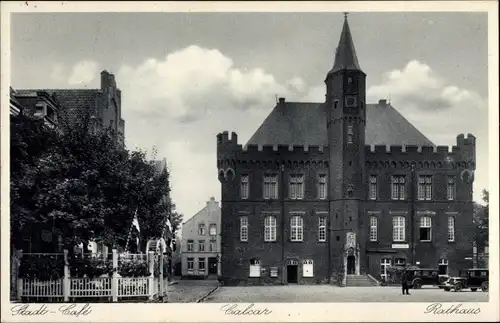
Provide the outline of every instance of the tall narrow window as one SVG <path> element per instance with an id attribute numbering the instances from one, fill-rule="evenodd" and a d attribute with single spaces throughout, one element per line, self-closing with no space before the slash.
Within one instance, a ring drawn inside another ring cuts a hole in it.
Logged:
<path id="1" fill-rule="evenodd" d="M 318 195 L 319 199 L 326 199 L 327 193 L 327 178 L 325 174 L 321 174 L 318 178 L 319 183 L 318 190 Z"/>
<path id="2" fill-rule="evenodd" d="M 205 240 L 199 240 L 199 244 L 198 251 L 200 252 L 204 252 L 205 250 Z"/>
<path id="3" fill-rule="evenodd" d="M 448 176 L 447 181 L 447 199 L 450 200 L 454 200 L 455 198 L 455 183 L 454 176 Z"/>
<path id="4" fill-rule="evenodd" d="M 273 174 L 271 175 L 269 174 L 264 176 L 264 199 L 276 199 L 278 194 L 278 192 L 277 175 Z"/>
<path id="5" fill-rule="evenodd" d="M 246 216 L 241 216 L 240 219 L 240 241 L 244 241 L 244 242 L 248 241 L 248 217 Z"/>
<path id="6" fill-rule="evenodd" d="M 348 125 L 347 130 L 347 143 L 353 143 L 353 127 L 352 125 Z"/>
<path id="7" fill-rule="evenodd" d="M 396 242 L 401 242 L 405 241 L 405 217 L 403 216 L 397 216 L 393 217 L 393 241 Z"/>
<path id="8" fill-rule="evenodd" d="M 376 216 L 370 216 L 370 241 L 377 241 L 378 239 L 378 220 Z"/>
<path id="9" fill-rule="evenodd" d="M 290 191 L 289 194 L 291 199 L 303 199 L 304 193 L 304 176 L 302 175 L 290 175 L 290 182 L 289 187 Z"/>
<path id="10" fill-rule="evenodd" d="M 264 240 L 267 242 L 276 241 L 276 217 L 274 216 L 266 216 L 265 219 L 264 228 L 265 226 L 264 233 Z"/>
<path id="11" fill-rule="evenodd" d="M 194 250 L 194 241 L 192 240 L 188 240 L 187 243 L 187 252 L 193 252 Z"/>
<path id="12" fill-rule="evenodd" d="M 205 258 L 198 258 L 198 270 L 199 274 L 204 274 L 205 272 Z"/>
<path id="13" fill-rule="evenodd" d="M 421 175 L 423 176 L 419 176 L 418 191 L 418 199 L 421 200 L 431 200 L 432 196 L 432 176 L 428 175 Z"/>
<path id="14" fill-rule="evenodd" d="M 420 219 L 420 241 L 431 241 L 432 221 L 431 217 L 427 216 L 422 216 Z"/>
<path id="15" fill-rule="evenodd" d="M 391 188 L 392 194 L 392 199 L 395 200 L 404 200 L 405 198 L 405 186 L 406 180 L 405 175 L 394 175 L 396 176 L 392 176 L 392 190 Z"/>
<path id="16" fill-rule="evenodd" d="M 450 242 L 454 242 L 455 240 L 455 217 L 453 216 L 449 216 L 448 219 L 448 241 Z"/>
<path id="17" fill-rule="evenodd" d="M 260 277 L 261 271 L 261 265 L 260 260 L 256 259 L 252 259 L 251 258 L 250 263 L 249 277 Z"/>
<path id="18" fill-rule="evenodd" d="M 248 199 L 249 193 L 249 176 L 247 175 L 242 175 L 241 178 L 241 185 L 240 189 L 241 199 Z"/>
<path id="19" fill-rule="evenodd" d="M 210 224 L 209 231 L 209 235 L 212 236 L 216 236 L 217 234 L 217 225 L 215 224 Z"/>
<path id="20" fill-rule="evenodd" d="M 303 220 L 302 216 L 297 216 L 297 215 L 291 217 L 291 236 L 290 240 L 293 241 L 303 241 Z"/>
<path id="21" fill-rule="evenodd" d="M 205 224 L 199 224 L 198 231 L 198 235 L 205 235 Z"/>
<path id="22" fill-rule="evenodd" d="M 218 251 L 216 249 L 216 242 L 215 240 L 211 240 L 209 243 L 209 250 L 210 252 L 214 252 Z"/>
<path id="23" fill-rule="evenodd" d="M 388 268 L 391 267 L 391 259 L 389 258 L 382 258 L 381 261 L 380 275 L 383 281 L 387 281 L 388 275 Z"/>
<path id="24" fill-rule="evenodd" d="M 318 241 L 322 242 L 326 241 L 326 237 L 327 229 L 326 231 L 327 225 L 327 217 L 325 216 L 321 216 L 319 217 L 318 230 Z"/>
<path id="25" fill-rule="evenodd" d="M 194 269 L 194 258 L 187 258 L 187 267 L 188 271 L 193 271 Z"/>
<path id="26" fill-rule="evenodd" d="M 376 200 L 377 198 L 377 176 L 375 175 L 370 175 L 369 192 L 369 198 L 372 200 Z"/>

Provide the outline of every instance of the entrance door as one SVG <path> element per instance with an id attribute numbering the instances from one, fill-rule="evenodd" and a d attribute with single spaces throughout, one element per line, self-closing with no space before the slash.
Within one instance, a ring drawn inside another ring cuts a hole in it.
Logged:
<path id="1" fill-rule="evenodd" d="M 208 265 L 209 275 L 216 275 L 217 273 L 217 258 L 215 257 L 212 257 L 208 258 Z"/>
<path id="2" fill-rule="evenodd" d="M 355 256 L 351 255 L 347 257 L 347 274 L 350 275 L 354 275 L 355 273 Z"/>
<path id="3" fill-rule="evenodd" d="M 287 282 L 290 283 L 298 283 L 298 265 L 287 265 Z"/>
<path id="4" fill-rule="evenodd" d="M 448 273 L 448 260 L 444 259 L 440 259 L 439 264 L 439 275 L 447 275 Z"/>

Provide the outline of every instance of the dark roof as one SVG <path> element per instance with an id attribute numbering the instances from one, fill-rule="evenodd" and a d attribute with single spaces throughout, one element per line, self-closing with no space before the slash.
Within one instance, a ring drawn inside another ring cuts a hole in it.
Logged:
<path id="1" fill-rule="evenodd" d="M 16 93 L 21 96 L 24 95 L 29 95 L 38 91 L 43 91 L 55 96 L 60 105 L 61 109 L 58 111 L 59 115 L 71 123 L 81 120 L 86 113 L 95 113 L 96 102 L 98 94 L 101 93 L 99 89 L 22 89 L 20 90 L 16 90 Z"/>
<path id="2" fill-rule="evenodd" d="M 350 70 L 361 70 L 356 53 L 353 41 L 348 22 L 346 17 L 344 21 L 344 24 L 342 29 L 340 39 L 336 51 L 334 64 L 329 74 L 345 69 Z"/>
<path id="3" fill-rule="evenodd" d="M 325 105 L 321 103 L 310 103 L 284 102 L 283 106 L 279 104 L 275 107 L 246 144 L 271 145 L 309 145 L 328 146 L 326 126 L 327 115 Z M 405 145 L 434 146 L 434 144 L 395 109 L 389 104 L 381 103 L 377 104 L 366 104 L 366 124 L 365 145 Z"/>

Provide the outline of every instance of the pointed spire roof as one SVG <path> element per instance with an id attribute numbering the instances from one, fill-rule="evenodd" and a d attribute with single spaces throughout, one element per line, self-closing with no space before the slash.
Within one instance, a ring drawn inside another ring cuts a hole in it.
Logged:
<path id="1" fill-rule="evenodd" d="M 337 46 L 334 63 L 333 67 L 328 74 L 334 73 L 338 71 L 346 69 L 349 70 L 357 70 L 362 71 L 359 64 L 356 53 L 347 18 L 347 13 L 345 13 L 345 18 L 338 46 Z"/>

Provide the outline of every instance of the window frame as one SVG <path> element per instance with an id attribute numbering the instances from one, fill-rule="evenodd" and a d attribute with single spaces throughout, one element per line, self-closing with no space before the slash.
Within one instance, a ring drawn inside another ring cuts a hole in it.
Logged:
<path id="1" fill-rule="evenodd" d="M 249 198 L 249 175 L 247 174 L 242 174 L 240 178 L 240 198 L 245 200 Z"/>
<path id="2" fill-rule="evenodd" d="M 216 241 L 217 240 L 209 240 L 209 252 L 217 252 Z"/>
<path id="3" fill-rule="evenodd" d="M 369 200 L 377 200 L 378 194 L 378 176 L 376 175 L 371 174 L 369 177 L 369 191 L 368 189 L 369 195 Z"/>
<path id="4" fill-rule="evenodd" d="M 428 215 L 422 215 L 421 217 L 420 215 L 419 228 L 419 238 L 420 242 L 431 242 L 432 240 L 432 217 Z M 428 230 L 428 239 L 422 239 L 422 235 L 423 229 Z"/>
<path id="5" fill-rule="evenodd" d="M 206 228 L 204 223 L 199 223 L 198 226 L 198 235 L 203 236 L 207 235 L 206 234 L 206 230 L 205 230 Z"/>
<path id="6" fill-rule="evenodd" d="M 187 260 L 187 270 L 190 271 L 194 271 L 194 257 L 188 257 Z M 191 263 L 191 267 L 190 269 L 190 265 Z"/>
<path id="7" fill-rule="evenodd" d="M 455 228 L 456 220 L 454 215 L 448 215 L 447 226 L 447 238 L 448 242 L 455 242 Z M 452 239 L 450 239 L 450 236 L 452 236 Z M 449 225 L 452 224 L 451 226 Z"/>
<path id="8" fill-rule="evenodd" d="M 296 200 L 300 200 L 304 199 L 305 185 L 305 178 L 304 174 L 290 174 L 289 177 L 289 199 Z"/>
<path id="9" fill-rule="evenodd" d="M 419 175 L 418 177 L 418 181 L 417 198 L 419 201 L 428 201 L 432 200 L 432 190 L 433 180 L 432 175 L 428 175 L 427 174 L 423 175 Z"/>
<path id="10" fill-rule="evenodd" d="M 455 176 L 450 175 L 448 176 L 447 177 L 447 200 L 450 201 L 454 201 L 456 198 L 456 191 Z"/>
<path id="11" fill-rule="evenodd" d="M 406 175 L 392 175 L 391 178 L 391 199 L 394 200 L 406 200 Z"/>
<path id="12" fill-rule="evenodd" d="M 205 273 L 206 269 L 205 259 L 207 258 L 204 257 L 198 257 L 198 273 L 203 273 L 201 272 Z M 203 266 L 199 266 L 202 264 L 203 264 Z M 204 268 L 199 268 L 202 267 Z"/>
<path id="13" fill-rule="evenodd" d="M 270 214 L 266 214 L 264 218 L 264 241 L 267 242 L 275 242 L 277 239 L 277 219 L 275 215 Z"/>
<path id="14" fill-rule="evenodd" d="M 327 198 L 328 186 L 327 182 L 328 182 L 326 174 L 319 174 L 318 177 L 318 199 L 324 200 Z M 323 193 L 324 195 L 321 194 Z"/>
<path id="15" fill-rule="evenodd" d="M 278 177 L 276 173 L 267 173 L 263 175 L 263 198 L 266 200 L 273 200 L 278 198 Z"/>
<path id="16" fill-rule="evenodd" d="M 261 277 L 261 261 L 258 259 L 253 258 L 255 259 L 250 259 L 249 264 L 249 277 L 256 278 Z M 254 269 L 252 272 L 252 268 Z M 255 274 L 252 274 L 253 273 Z"/>
<path id="17" fill-rule="evenodd" d="M 301 214 L 292 214 L 290 218 L 290 241 L 293 242 L 303 242 L 304 240 L 304 226 L 303 215 Z M 296 220 L 296 223 L 294 223 L 294 220 Z"/>
<path id="18" fill-rule="evenodd" d="M 187 240 L 187 252 L 194 252 L 194 240 Z"/>
<path id="19" fill-rule="evenodd" d="M 406 240 L 406 217 L 402 215 L 395 215 L 392 220 L 393 232 L 393 242 L 405 242 Z M 397 234 L 400 233 L 402 234 Z"/>
<path id="20" fill-rule="evenodd" d="M 205 252 L 205 240 L 198 240 L 198 252 Z"/>
<path id="21" fill-rule="evenodd" d="M 328 219 L 326 215 L 322 215 L 322 213 L 318 218 L 318 241 L 321 242 L 326 242 L 327 238 L 327 227 Z M 323 238 L 322 236 L 322 232 L 324 236 Z"/>
<path id="22" fill-rule="evenodd" d="M 347 142 L 348 144 L 352 144 L 353 142 L 354 137 L 353 134 L 353 125 L 347 125 Z"/>
<path id="23" fill-rule="evenodd" d="M 309 278 L 314 277 L 314 261 L 311 259 L 304 259 L 302 263 L 302 277 Z M 305 269 L 309 267 L 310 269 L 311 274 L 306 275 L 307 270 Z"/>
<path id="24" fill-rule="evenodd" d="M 369 221 L 369 236 L 370 242 L 377 242 L 378 240 L 378 217 L 374 215 L 370 215 Z"/>
<path id="25" fill-rule="evenodd" d="M 217 236 L 217 224 L 213 223 L 212 222 L 209 226 L 209 236 Z M 212 232 L 212 228 L 215 228 L 215 232 L 213 235 Z"/>
<path id="26" fill-rule="evenodd" d="M 240 216 L 240 242 L 248 242 L 248 233 L 249 229 L 248 216 L 244 215 L 242 216 Z"/>

